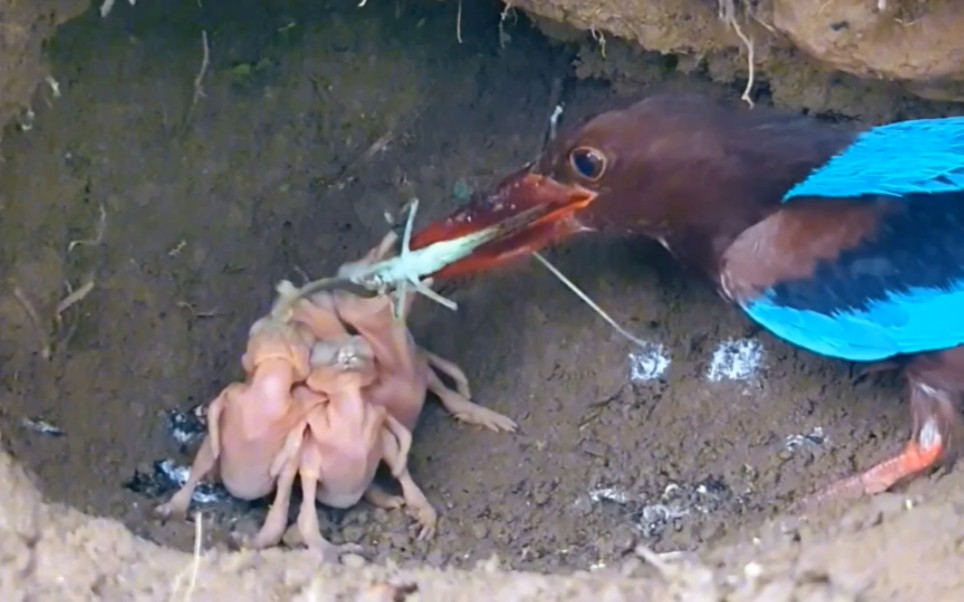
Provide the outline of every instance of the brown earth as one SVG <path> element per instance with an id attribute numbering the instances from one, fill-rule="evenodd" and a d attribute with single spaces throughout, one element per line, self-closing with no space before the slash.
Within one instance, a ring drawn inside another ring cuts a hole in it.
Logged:
<path id="1" fill-rule="evenodd" d="M 326 274 L 384 234 L 383 215 L 417 194 L 429 216 L 445 212 L 467 188 L 481 186 L 534 155 L 549 110 L 552 79 L 569 74 L 566 57 L 581 54 L 577 74 L 589 68 L 587 46 L 551 44 L 524 20 L 500 20 L 499 6 L 465 2 L 457 41 L 457 3 L 417 3 L 398 13 L 392 4 L 370 1 L 369 6 L 244 2 L 227 9 L 119 2 L 107 21 L 92 12 L 62 27 L 49 49 L 60 98 L 37 91 L 32 129 L 8 128 L 0 174 L 0 264 L 6 279 L 0 293 L 0 432 L 9 455 L 0 456 L 0 600 L 169 599 L 176 575 L 190 568 L 195 524 L 157 522 L 149 511 L 173 489 L 155 474 L 155 462 L 189 463 L 196 444 L 175 441 L 169 411 L 183 417 L 234 377 L 247 326 L 269 305 L 274 281 Z M 846 365 L 814 358 L 752 330 L 745 319 L 679 270 L 655 246 L 632 240 L 574 244 L 551 254 L 557 264 L 621 322 L 654 344 L 649 354 L 634 350 L 536 264 L 455 286 L 458 314 L 421 301 L 413 328 L 422 343 L 464 365 L 478 401 L 518 419 L 522 433 L 504 436 L 460 426 L 432 403 L 416 433 L 413 473 L 442 515 L 438 537 L 427 545 L 413 542 L 406 517 L 362 507 L 327 515 L 326 536 L 364 544 L 376 565 L 332 570 L 304 551 L 230 552 L 230 533 L 256 527 L 265 507 L 237 504 L 211 489 L 203 523 L 203 550 L 194 600 L 249 599 L 342 600 L 378 596 L 374 582 L 416 583 L 419 591 L 408 600 L 960 600 L 964 594 L 964 472 L 920 479 L 906 490 L 805 518 L 793 512 L 793 502 L 823 484 L 899 449 L 908 432 L 907 405 L 892 374 L 853 386 Z M 610 41 L 606 51 L 637 70 L 618 85 L 568 78 L 566 121 L 663 89 L 697 90 L 722 97 L 739 95 L 742 85 L 722 86 Z M 948 114 L 959 109 L 877 91 L 849 111 L 870 119 Z M 638 545 L 660 552 L 695 552 L 657 574 L 633 552 Z M 202 61 L 201 30 L 207 30 L 211 61 L 195 103 L 195 79 Z M 60 300 L 90 282 L 93 290 L 55 319 Z M 670 360 L 665 373 L 646 379 L 661 354 Z"/>

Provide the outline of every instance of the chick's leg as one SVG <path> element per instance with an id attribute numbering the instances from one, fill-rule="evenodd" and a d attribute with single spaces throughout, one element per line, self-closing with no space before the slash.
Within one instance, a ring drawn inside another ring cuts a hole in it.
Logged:
<path id="1" fill-rule="evenodd" d="M 404 507 L 405 501 L 404 497 L 394 495 L 385 490 L 381 485 L 373 482 L 369 486 L 364 495 L 364 499 L 374 506 L 388 510 L 392 510 Z"/>
<path id="2" fill-rule="evenodd" d="M 453 379 L 455 383 L 457 392 L 467 399 L 471 399 L 471 394 L 468 379 L 464 372 L 457 364 L 423 348 L 419 349 L 424 355 L 429 363 L 430 367 L 438 370 Z"/>
<path id="3" fill-rule="evenodd" d="M 383 430 L 382 437 L 395 437 L 398 449 L 398 453 L 394 457 L 390 459 L 386 456 L 385 460 L 391 469 L 393 477 L 397 479 L 402 472 L 407 469 L 407 461 L 412 442 L 412 435 L 410 431 L 390 414 L 386 413 L 385 418 L 385 429 Z"/>
<path id="4" fill-rule="evenodd" d="M 459 393 L 446 386 L 432 369 L 428 369 L 428 389 L 438 397 L 445 408 L 459 421 L 482 426 L 497 432 L 503 431 L 514 432 L 517 428 L 517 424 L 511 419 L 499 413 L 474 403 Z"/>
<path id="5" fill-rule="evenodd" d="M 935 466 L 944 456 L 948 446 L 952 429 L 958 418 L 958 414 L 948 393 L 923 384 L 911 381 L 911 408 L 913 416 L 913 437 L 899 454 L 876 465 L 861 474 L 839 481 L 807 501 L 817 503 L 829 499 L 848 498 L 884 492 L 900 481 L 919 474 Z"/>
<path id="6" fill-rule="evenodd" d="M 221 445 L 221 417 L 224 411 L 228 395 L 239 388 L 236 383 L 224 389 L 220 395 L 211 403 L 207 409 L 206 414 L 207 428 L 211 453 L 215 461 L 220 457 Z"/>
<path id="7" fill-rule="evenodd" d="M 300 459 L 300 450 L 305 439 L 305 432 L 306 422 L 303 421 L 291 430 L 286 438 L 284 446 L 275 458 L 269 473 L 271 477 L 277 479 L 275 484 L 276 490 L 275 497 L 259 532 L 249 541 L 242 543 L 246 547 L 258 549 L 279 545 L 287 528 L 288 511 L 294 480 L 298 472 Z"/>
<path id="8" fill-rule="evenodd" d="M 301 451 L 307 435 L 306 431 L 308 424 L 307 419 L 303 419 L 291 429 L 285 439 L 284 445 L 274 459 L 269 470 L 269 475 L 273 478 L 278 477 L 286 467 L 292 464 L 297 468 L 300 459 Z"/>
<path id="9" fill-rule="evenodd" d="M 285 457 L 285 463 L 277 473 L 276 494 L 261 528 L 246 546 L 256 549 L 260 549 L 278 545 L 281 541 L 286 531 L 291 494 L 295 478 L 298 473 L 298 463 L 299 457 L 295 455 Z"/>
<path id="10" fill-rule="evenodd" d="M 382 459 L 390 468 L 393 476 L 397 479 L 407 471 L 407 461 L 411 440 L 411 434 L 407 429 L 388 414 L 386 418 L 386 426 L 382 430 L 380 443 L 383 455 Z M 365 499 L 370 503 L 380 508 L 389 509 L 401 508 L 406 503 L 404 498 L 389 493 L 377 483 L 372 482 L 364 494 Z M 393 424 L 398 430 L 393 431 Z"/>
<path id="11" fill-rule="evenodd" d="M 296 523 L 298 533 L 302 542 L 310 549 L 320 554 L 323 561 L 330 563 L 337 563 L 342 554 L 352 552 L 356 553 L 362 551 L 362 547 L 354 544 L 336 545 L 328 541 L 322 536 L 315 504 L 317 492 L 317 486 L 321 476 L 321 456 L 318 447 L 309 443 L 304 446 L 302 451 L 299 472 L 303 498 Z"/>
<path id="12" fill-rule="evenodd" d="M 185 519 L 194 491 L 203 478 L 217 466 L 217 461 L 212 446 L 210 434 L 203 441 L 196 455 L 186 482 L 172 497 L 169 501 L 156 507 L 155 513 L 165 519 L 170 518 Z"/>
<path id="13" fill-rule="evenodd" d="M 434 536 L 437 525 L 438 514 L 425 495 L 412 478 L 407 468 L 398 478 L 407 512 L 418 522 L 420 528 L 417 537 L 420 540 L 428 539 Z M 400 452 L 397 440 L 391 436 L 383 437 L 384 445 L 384 455 L 385 459 L 397 457 Z"/>
<path id="14" fill-rule="evenodd" d="M 240 386 L 236 383 L 226 387 L 208 407 L 206 411 L 207 428 L 208 432 L 199 449 L 192 464 L 187 481 L 182 487 L 168 502 L 157 507 L 154 512 L 164 518 L 185 518 L 195 489 L 205 476 L 213 472 L 217 467 L 221 449 L 220 443 L 221 437 L 221 418 L 230 393 L 237 390 Z"/>

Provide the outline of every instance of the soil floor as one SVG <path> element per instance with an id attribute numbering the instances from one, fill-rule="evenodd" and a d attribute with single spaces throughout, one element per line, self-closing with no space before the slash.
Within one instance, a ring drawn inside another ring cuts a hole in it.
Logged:
<path id="1" fill-rule="evenodd" d="M 189 552 L 194 545 L 194 524 L 155 520 L 151 509 L 173 492 L 199 441 L 191 435 L 191 412 L 236 377 L 247 328 L 270 305 L 276 280 L 323 276 L 375 243 L 385 233 L 384 215 L 417 194 L 426 218 L 443 214 L 469 189 L 485 185 L 535 155 L 550 109 L 553 78 L 564 77 L 565 123 L 665 88 L 697 90 L 723 97 L 740 91 L 654 69 L 653 83 L 636 91 L 570 78 L 566 46 L 553 45 L 522 20 L 501 23 L 495 4 L 465 2 L 458 34 L 455 3 L 420 3 L 400 9 L 393 3 L 238 2 L 199 9 L 194 1 L 172 9 L 157 3 L 119 4 L 107 21 L 91 14 L 64 26 L 51 47 L 61 97 L 40 89 L 31 130 L 7 132 L 0 178 L 0 259 L 11 282 L 38 314 L 33 319 L 14 294 L 2 298 L 0 429 L 11 456 L 35 474 L 45 497 L 95 516 L 113 518 L 148 540 Z M 570 244 L 550 254 L 558 266 L 624 325 L 652 343 L 643 351 L 626 342 L 535 262 L 446 288 L 461 306 L 456 314 L 423 300 L 418 303 L 412 331 L 423 345 L 461 364 L 472 381 L 475 400 L 517 419 L 521 432 L 507 436 L 457 424 L 435 403 L 428 404 L 412 447 L 413 474 L 441 514 L 438 536 L 429 543 L 415 543 L 407 516 L 362 505 L 346 512 L 322 512 L 326 537 L 363 544 L 371 560 L 409 565 L 471 567 L 495 554 L 511 568 L 562 573 L 623 564 L 639 544 L 659 552 L 743 549 L 752 533 L 788 523 L 793 502 L 823 485 L 900 449 L 909 431 L 908 408 L 898 376 L 884 373 L 854 385 L 849 365 L 812 357 L 759 332 L 704 285 L 680 271 L 657 245 L 630 239 Z M 905 491 L 836 512 L 817 532 L 878 527 L 913 503 L 943 507 L 927 530 L 964 537 L 961 470 L 917 480 Z M 251 532 L 261 523 L 267 504 L 238 504 L 216 488 L 206 489 L 204 547 L 230 549 L 232 532 Z M 919 540 L 921 520 L 904 520 L 833 555 L 908 554 L 907 563 L 920 561 Z M 935 552 L 923 587 L 912 574 L 883 592 L 946 592 L 962 579 L 957 543 Z M 89 282 L 94 289 L 55 319 L 58 300 Z M 202 29 L 208 31 L 209 62 L 197 95 L 194 81 L 202 63 Z M 932 114 L 923 103 L 907 114 Z"/>

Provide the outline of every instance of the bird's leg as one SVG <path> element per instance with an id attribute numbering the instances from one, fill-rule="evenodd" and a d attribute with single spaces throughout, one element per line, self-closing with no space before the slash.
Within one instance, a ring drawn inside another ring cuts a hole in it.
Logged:
<path id="1" fill-rule="evenodd" d="M 943 459 L 949 447 L 951 434 L 959 417 L 949 393 L 911 379 L 911 409 L 913 417 L 913 436 L 901 453 L 876 465 L 863 473 L 837 482 L 808 501 L 817 503 L 833 498 L 847 498 L 884 492 L 903 479 L 916 475 L 934 466 Z"/>

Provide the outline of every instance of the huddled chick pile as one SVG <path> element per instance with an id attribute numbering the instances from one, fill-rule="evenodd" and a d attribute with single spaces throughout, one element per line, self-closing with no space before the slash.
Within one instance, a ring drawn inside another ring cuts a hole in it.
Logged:
<path id="1" fill-rule="evenodd" d="M 343 291 L 325 291 L 297 301 L 297 290 L 290 282 L 282 282 L 272 312 L 253 324 L 241 363 L 247 380 L 229 384 L 207 408 L 208 432 L 194 460 L 187 483 L 167 502 L 156 509 L 164 517 L 185 517 L 195 488 L 207 475 L 216 476 L 233 496 L 250 501 L 276 493 L 261 530 L 245 544 L 256 549 L 273 546 L 286 539 L 288 508 L 295 477 L 299 478 L 304 498 L 291 534 L 330 560 L 358 546 L 336 546 L 322 537 L 314 500 L 336 508 L 350 508 L 363 498 L 377 506 L 390 509 L 404 507 L 420 526 L 419 539 L 433 537 L 438 515 L 408 471 L 407 462 L 413 431 L 430 390 L 457 419 L 498 431 L 514 431 L 517 425 L 511 419 L 471 402 L 467 377 L 457 365 L 417 346 L 405 322 L 394 317 L 392 298 L 385 296 L 366 298 Z M 383 460 L 399 483 L 402 496 L 391 495 L 374 482 L 376 470 Z M 359 262 L 373 263 L 385 259 L 398 237 L 391 233 Z M 448 375 L 455 383 L 454 390 L 443 382 L 434 369 Z M 404 297 L 406 316 L 416 293 Z"/>

